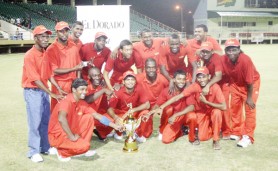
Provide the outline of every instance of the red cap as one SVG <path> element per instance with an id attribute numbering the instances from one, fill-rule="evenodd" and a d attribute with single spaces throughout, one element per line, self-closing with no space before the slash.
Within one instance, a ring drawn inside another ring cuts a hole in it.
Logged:
<path id="1" fill-rule="evenodd" d="M 102 36 L 105 37 L 106 40 L 108 38 L 106 34 L 103 32 L 97 32 L 95 35 L 95 39 L 96 39 Z"/>
<path id="2" fill-rule="evenodd" d="M 209 42 L 203 42 L 201 45 L 200 50 L 204 50 L 211 51 L 213 50 L 213 45 Z"/>
<path id="3" fill-rule="evenodd" d="M 33 29 L 33 34 L 34 36 L 40 34 L 46 33 L 50 35 L 53 33 L 49 30 L 47 29 L 46 28 L 46 27 L 42 25 L 38 25 L 40 26 L 36 26 L 34 30 Z"/>
<path id="4" fill-rule="evenodd" d="M 134 72 L 130 71 L 126 71 L 123 75 L 123 80 L 128 76 L 133 76 L 136 80 L 136 76 Z"/>
<path id="5" fill-rule="evenodd" d="M 62 30 L 65 28 L 66 28 L 70 29 L 69 25 L 67 25 L 69 24 L 63 21 L 59 22 L 58 22 L 55 27 L 55 30 L 59 30 L 57 31 Z"/>
<path id="6" fill-rule="evenodd" d="M 209 70 L 205 67 L 201 67 L 197 69 L 196 74 L 196 75 L 201 74 L 208 75 L 209 74 Z"/>
<path id="7" fill-rule="evenodd" d="M 237 47 L 241 46 L 240 45 L 240 42 L 236 39 L 234 38 L 230 38 L 232 39 L 228 39 L 225 43 L 225 48 L 228 47 L 232 46 Z"/>

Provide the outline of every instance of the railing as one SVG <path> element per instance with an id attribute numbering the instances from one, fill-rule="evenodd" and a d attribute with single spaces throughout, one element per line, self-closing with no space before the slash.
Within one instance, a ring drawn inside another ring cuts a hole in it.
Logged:
<path id="1" fill-rule="evenodd" d="M 169 32 L 178 32 L 178 30 L 175 30 L 175 29 L 168 26 L 160 22 L 148 17 L 149 16 L 147 16 L 132 9 L 130 9 L 130 13 L 138 16 L 144 19 L 145 19 L 151 23 L 151 25 L 149 27 L 150 30 L 151 28 L 152 23 L 153 24 L 155 24 L 164 29 L 169 30 Z"/>

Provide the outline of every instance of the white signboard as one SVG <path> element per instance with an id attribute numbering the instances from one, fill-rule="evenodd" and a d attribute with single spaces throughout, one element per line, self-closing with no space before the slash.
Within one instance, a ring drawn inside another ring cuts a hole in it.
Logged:
<path id="1" fill-rule="evenodd" d="M 83 43 L 93 42 L 95 38 L 95 32 L 102 32 L 106 33 L 108 37 L 106 46 L 112 50 L 119 45 L 122 40 L 126 39 L 130 39 L 130 6 L 124 5 L 101 5 L 97 6 L 77 6 L 77 20 L 83 22 L 84 26 L 84 30 L 83 34 L 80 38 Z"/>

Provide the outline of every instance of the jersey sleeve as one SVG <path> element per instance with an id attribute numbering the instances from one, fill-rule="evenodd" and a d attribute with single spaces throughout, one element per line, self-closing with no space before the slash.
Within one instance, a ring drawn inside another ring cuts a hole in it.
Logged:
<path id="1" fill-rule="evenodd" d="M 166 55 L 165 46 L 161 46 L 159 52 L 158 65 L 161 66 L 165 66 L 166 68 L 167 64 L 167 59 Z"/>
<path id="2" fill-rule="evenodd" d="M 111 59 L 113 58 L 108 57 L 107 62 L 105 66 L 105 70 L 108 72 L 109 72 L 113 69 L 114 65 L 116 59 Z"/>
<path id="3" fill-rule="evenodd" d="M 138 52 L 138 51 L 134 49 L 133 53 L 135 61 L 135 65 L 137 69 L 142 69 L 143 67 L 143 62 L 142 58 Z"/>

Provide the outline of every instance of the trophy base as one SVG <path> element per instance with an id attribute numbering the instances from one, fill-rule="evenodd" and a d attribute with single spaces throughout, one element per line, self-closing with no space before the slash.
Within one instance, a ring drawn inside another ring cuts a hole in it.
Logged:
<path id="1" fill-rule="evenodd" d="M 136 141 L 132 141 L 134 142 L 128 142 L 130 143 L 125 142 L 125 145 L 123 149 L 123 152 L 129 152 L 127 153 L 136 152 L 138 151 L 138 147 Z"/>

